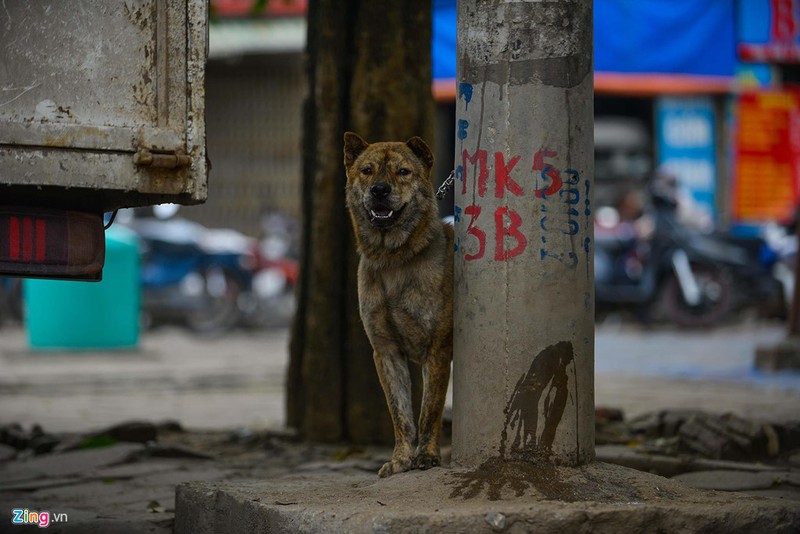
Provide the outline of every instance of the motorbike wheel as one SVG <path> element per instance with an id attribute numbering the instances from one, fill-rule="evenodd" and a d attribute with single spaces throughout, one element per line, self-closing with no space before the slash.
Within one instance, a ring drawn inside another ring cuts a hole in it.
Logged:
<path id="1" fill-rule="evenodd" d="M 221 267 L 211 266 L 202 273 L 204 305 L 186 315 L 186 325 L 196 333 L 209 334 L 216 334 L 224 332 L 235 326 L 241 318 L 241 312 L 237 302 L 242 291 L 242 286 L 234 275 Z"/>
<path id="2" fill-rule="evenodd" d="M 296 309 L 296 301 L 294 288 L 288 285 L 280 294 L 260 303 L 257 313 L 254 314 L 250 321 L 250 325 L 257 328 L 279 328 L 286 327 L 290 325 Z"/>
<path id="3" fill-rule="evenodd" d="M 700 290 L 700 302 L 693 306 L 687 303 L 684 298 L 678 281 L 675 276 L 669 276 L 663 288 L 661 301 L 663 308 L 664 318 L 680 326 L 687 327 L 709 327 L 717 324 L 726 318 L 733 308 L 734 299 L 732 283 L 729 276 L 721 269 L 711 266 L 691 265 Z"/>

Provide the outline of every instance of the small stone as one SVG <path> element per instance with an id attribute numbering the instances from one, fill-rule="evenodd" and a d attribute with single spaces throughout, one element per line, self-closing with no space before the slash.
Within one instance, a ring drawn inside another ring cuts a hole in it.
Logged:
<path id="1" fill-rule="evenodd" d="M 506 527 L 506 516 L 499 512 L 492 511 L 488 513 L 485 517 L 486 521 L 493 530 L 498 531 L 503 531 Z"/>
<path id="2" fill-rule="evenodd" d="M 152 513 L 164 513 L 166 512 L 166 508 L 161 505 L 158 501 L 150 501 L 147 506 L 146 509 Z"/>
<path id="3" fill-rule="evenodd" d="M 97 433 L 96 436 L 107 436 L 118 441 L 137 443 L 145 443 L 156 440 L 157 435 L 157 431 L 156 427 L 153 423 L 144 421 L 129 421 L 105 429 Z"/>

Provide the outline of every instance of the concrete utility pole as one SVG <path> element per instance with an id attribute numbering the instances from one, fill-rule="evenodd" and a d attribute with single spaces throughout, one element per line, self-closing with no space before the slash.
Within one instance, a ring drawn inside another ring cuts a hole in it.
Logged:
<path id="1" fill-rule="evenodd" d="M 474 466 L 491 459 L 553 462 L 562 465 L 584 464 L 594 459 L 594 321 L 592 200 L 593 176 L 593 37 L 592 0 L 518 1 L 459 0 L 455 211 L 456 222 L 453 459 L 459 465 Z"/>

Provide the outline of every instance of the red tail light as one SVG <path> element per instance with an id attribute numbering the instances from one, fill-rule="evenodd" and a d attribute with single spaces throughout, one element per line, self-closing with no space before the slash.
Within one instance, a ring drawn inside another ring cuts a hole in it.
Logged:
<path id="1" fill-rule="evenodd" d="M 14 276 L 87 280 L 101 280 L 105 255 L 105 241 L 102 214 L 38 208 L 0 207 L 0 276 Z"/>

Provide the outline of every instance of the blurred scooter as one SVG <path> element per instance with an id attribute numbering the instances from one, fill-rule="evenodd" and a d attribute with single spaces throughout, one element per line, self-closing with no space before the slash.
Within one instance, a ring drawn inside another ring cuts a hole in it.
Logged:
<path id="1" fill-rule="evenodd" d="M 595 227 L 595 283 L 596 301 L 599 307 L 613 305 L 632 305 L 638 307 L 642 316 L 649 320 L 662 318 L 681 326 L 692 327 L 711 326 L 723 321 L 735 307 L 737 297 L 733 287 L 737 281 L 751 275 L 752 267 L 745 252 L 740 248 L 686 226 L 678 220 L 676 198 L 670 185 L 658 183 L 651 190 L 651 208 L 649 214 L 646 236 L 631 222 L 622 221 L 614 208 L 602 208 L 598 210 Z"/>
<path id="2" fill-rule="evenodd" d="M 142 307 L 145 323 L 156 325 L 165 322 L 180 321 L 197 333 L 221 333 L 239 324 L 244 316 L 239 302 L 251 289 L 256 260 L 252 252 L 253 239 L 233 230 L 209 229 L 197 223 L 173 215 L 167 217 L 136 217 L 127 224 L 140 236 L 142 252 L 141 282 L 142 286 Z"/>
<path id="3" fill-rule="evenodd" d="M 269 328 L 287 326 L 294 315 L 296 304 L 296 287 L 299 275 L 299 267 L 296 255 L 297 230 L 295 221 L 290 217 L 277 213 L 269 213 L 262 218 L 262 239 L 251 246 L 250 252 L 255 259 L 254 272 L 250 291 L 243 300 L 244 321 L 246 325 L 260 328 L 265 327 Z"/>

